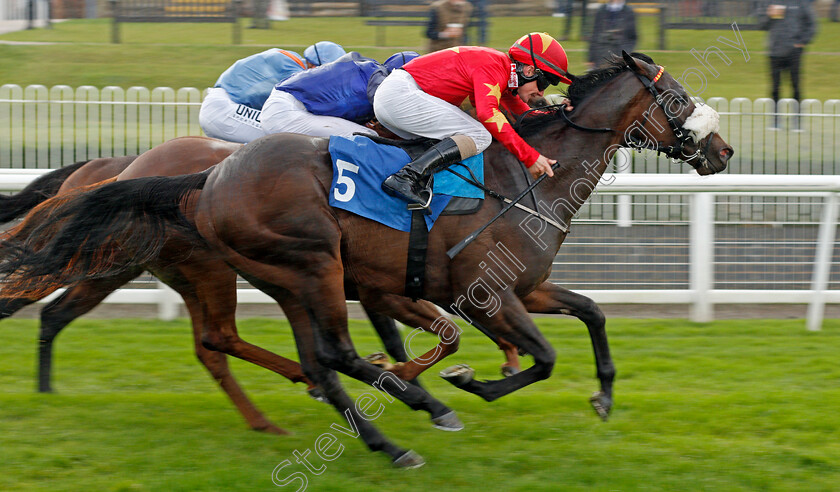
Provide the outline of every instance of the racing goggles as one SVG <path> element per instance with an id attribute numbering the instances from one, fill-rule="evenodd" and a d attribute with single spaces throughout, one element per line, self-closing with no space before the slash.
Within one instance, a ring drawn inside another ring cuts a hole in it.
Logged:
<path id="1" fill-rule="evenodd" d="M 536 74 L 537 86 L 539 91 L 545 91 L 549 85 L 555 85 L 559 84 L 561 80 L 558 76 L 548 72 L 545 72 L 539 69 L 536 69 Z"/>
<path id="2" fill-rule="evenodd" d="M 534 75 L 528 77 L 522 74 L 521 67 L 519 67 L 518 72 L 520 79 L 520 85 L 524 85 L 524 83 L 530 82 L 536 80 L 537 82 L 537 87 L 540 92 L 545 91 L 549 85 L 557 85 L 561 81 L 559 77 L 549 72 L 546 72 L 536 67 L 535 70 Z"/>

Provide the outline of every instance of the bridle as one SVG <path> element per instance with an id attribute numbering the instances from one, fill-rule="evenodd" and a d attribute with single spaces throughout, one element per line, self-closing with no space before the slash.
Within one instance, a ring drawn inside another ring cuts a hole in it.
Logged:
<path id="1" fill-rule="evenodd" d="M 665 68 L 659 65 L 659 72 L 652 78 L 632 71 L 651 95 L 658 106 L 662 111 L 675 137 L 674 145 L 663 145 L 662 141 L 657 141 L 655 146 L 651 146 L 649 140 L 632 133 L 626 136 L 628 147 L 639 151 L 644 150 L 651 150 L 658 154 L 663 154 L 668 158 L 689 162 L 695 158 L 702 160 L 697 166 L 704 166 L 705 155 L 710 149 L 713 133 L 709 134 L 703 147 L 698 146 L 697 150 L 689 154 L 685 153 L 686 146 L 695 144 L 693 137 L 678 123 L 678 116 L 674 114 L 664 102 L 663 98 L 655 84 L 661 77 L 664 72 Z M 561 104 L 531 109 L 518 117 L 514 127 L 518 127 L 526 116 L 535 111 L 558 110 L 567 125 L 577 130 L 587 132 L 595 133 L 616 132 L 611 128 L 595 128 L 579 125 L 570 119 L 565 110 L 565 104 Z M 645 110 L 641 128 L 645 128 L 648 121 L 648 114 Z"/>
<path id="2" fill-rule="evenodd" d="M 695 144 L 694 140 L 688 132 L 677 122 L 677 116 L 671 112 L 668 105 L 664 104 L 663 99 L 656 87 L 655 83 L 660 79 L 665 70 L 663 66 L 659 66 L 659 71 L 652 79 L 635 71 L 634 74 L 653 97 L 658 106 L 663 112 L 676 140 L 674 145 L 664 146 L 661 141 L 657 141 L 656 147 L 649 147 L 647 140 L 632 133 L 626 136 L 630 147 L 637 150 L 652 150 L 658 154 L 663 154 L 670 158 L 688 162 L 695 158 L 705 161 L 705 153 L 709 151 L 713 134 L 709 134 L 705 145 L 702 149 L 698 146 L 697 150 L 691 154 L 685 154 L 685 147 L 690 144 Z M 642 124 L 642 128 L 646 127 L 648 115 L 646 110 Z M 702 161 L 699 165 L 703 165 Z"/>

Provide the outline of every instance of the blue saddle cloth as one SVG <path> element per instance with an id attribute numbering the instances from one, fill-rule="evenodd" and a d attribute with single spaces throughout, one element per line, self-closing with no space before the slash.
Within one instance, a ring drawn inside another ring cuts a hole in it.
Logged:
<path id="1" fill-rule="evenodd" d="M 329 197 L 330 205 L 376 221 L 395 229 L 406 232 L 410 230 L 411 212 L 406 209 L 407 203 L 382 191 L 381 184 L 388 176 L 396 172 L 411 161 L 408 154 L 398 147 L 379 144 L 366 137 L 357 135 L 350 138 L 331 136 L 329 146 L 334 172 Z M 435 173 L 433 189 L 434 197 L 430 206 L 431 214 L 425 216 L 427 228 L 431 229 L 435 221 L 448 204 L 452 197 L 484 198 L 484 191 L 445 170 Z M 468 167 L 482 185 L 484 180 L 483 154 L 478 154 L 450 167 L 461 175 L 469 176 L 469 172 L 463 166 Z"/>

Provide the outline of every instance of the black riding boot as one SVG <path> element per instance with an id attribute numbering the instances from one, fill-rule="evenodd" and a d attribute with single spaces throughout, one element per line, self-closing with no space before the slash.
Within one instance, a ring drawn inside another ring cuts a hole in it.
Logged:
<path id="1" fill-rule="evenodd" d="M 411 203 L 417 203 L 427 207 L 431 199 L 431 191 L 428 187 L 429 178 L 436 170 L 461 160 L 461 153 L 456 143 L 450 138 L 445 138 L 429 149 L 416 159 L 405 166 L 401 170 L 387 178 L 382 184 L 382 189 L 388 194 L 405 200 Z M 420 196 L 424 190 L 428 191 L 428 197 Z"/>

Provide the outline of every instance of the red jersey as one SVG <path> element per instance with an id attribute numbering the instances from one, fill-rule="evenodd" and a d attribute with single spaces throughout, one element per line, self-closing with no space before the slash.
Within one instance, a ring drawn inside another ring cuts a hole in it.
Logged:
<path id="1" fill-rule="evenodd" d="M 476 109 L 476 115 L 493 137 L 501 142 L 529 168 L 536 161 L 540 154 L 518 135 L 500 110 L 500 105 L 517 115 L 531 109 L 520 98 L 514 95 L 508 87 L 508 83 L 511 78 L 511 60 L 506 54 L 490 48 L 461 46 L 431 53 L 412 60 L 402 67 L 410 73 L 422 90 L 428 94 L 437 97 L 459 107 L 467 97 Z"/>

